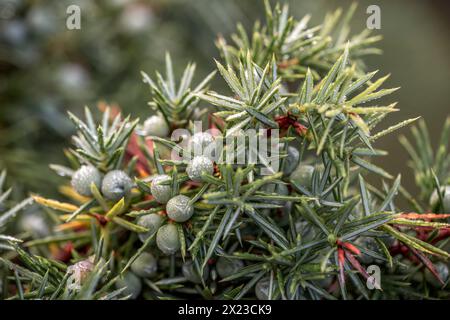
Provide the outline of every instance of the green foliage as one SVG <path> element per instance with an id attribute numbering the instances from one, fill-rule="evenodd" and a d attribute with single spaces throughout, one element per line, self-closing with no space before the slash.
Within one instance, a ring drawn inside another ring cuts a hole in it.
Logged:
<path id="1" fill-rule="evenodd" d="M 420 190 L 420 199 L 428 203 L 433 190 L 438 190 L 436 183 L 445 185 L 450 183 L 450 155 L 449 150 L 450 128 L 450 118 L 447 119 L 442 130 L 441 136 L 435 148 L 436 151 L 433 151 L 433 144 L 430 138 L 425 122 L 421 120 L 418 125 L 412 128 L 411 132 L 415 142 L 415 146 L 404 136 L 400 136 L 400 142 L 408 153 L 411 159 L 409 164 L 414 172 L 416 183 Z"/>
<path id="2" fill-rule="evenodd" d="M 85 108 L 85 114 L 87 123 L 84 123 L 73 114 L 69 113 L 70 118 L 78 129 L 77 135 L 73 137 L 77 150 L 69 150 L 80 163 L 91 164 L 103 171 L 107 171 L 113 169 L 118 168 L 124 155 L 126 146 L 129 138 L 139 120 L 130 122 L 130 116 L 123 120 L 120 114 L 116 115 L 110 124 L 110 110 L 108 107 L 103 115 L 101 125 L 95 126 L 92 114 L 88 108 Z"/>
<path id="3" fill-rule="evenodd" d="M 10 236 L 2 234 L 6 229 L 7 224 L 11 222 L 16 216 L 19 212 L 28 206 L 32 203 L 32 199 L 26 199 L 18 204 L 11 206 L 7 199 L 11 196 L 12 188 L 8 188 L 5 192 L 4 189 L 6 182 L 6 170 L 3 170 L 0 174 L 0 249 L 8 249 L 11 247 L 7 244 L 10 242 L 20 242 L 20 240 Z"/>
<path id="4" fill-rule="evenodd" d="M 370 36 L 370 30 L 366 29 L 351 37 L 349 23 L 356 9 L 356 2 L 343 15 L 343 10 L 339 9 L 331 13 L 327 14 L 322 24 L 310 28 L 308 24 L 311 17 L 307 15 L 299 20 L 289 15 L 289 8 L 287 4 L 282 6 L 278 3 L 272 10 L 268 0 L 265 0 L 266 12 L 266 22 L 263 26 L 258 20 L 255 24 L 249 37 L 242 24 L 238 24 L 236 33 L 231 36 L 233 44 L 228 44 L 223 37 L 219 37 L 216 44 L 227 64 L 238 66 L 241 55 L 251 51 L 252 59 L 257 65 L 264 66 L 271 61 L 272 57 L 275 57 L 282 79 L 291 81 L 304 78 L 309 67 L 315 79 L 320 78 L 325 75 L 344 50 L 347 44 L 351 50 L 351 55 L 357 64 L 357 71 L 361 70 L 364 66 L 359 57 L 370 54 L 379 54 L 380 50 L 371 46 L 380 40 L 381 36 Z"/>
<path id="5" fill-rule="evenodd" d="M 92 182 L 90 196 L 81 196 L 67 183 L 59 187 L 65 202 L 32 195 L 35 200 L 57 225 L 49 236 L 41 237 L 12 233 L 24 243 L 19 245 L 12 238 L 4 237 L 6 253 L 0 260 L 5 267 L 3 281 L 15 281 L 14 289 L 3 294 L 11 299 L 108 299 L 125 298 L 166 299 L 189 298 L 218 299 L 367 299 L 448 298 L 448 274 L 438 272 L 437 263 L 450 257 L 446 246 L 450 225 L 444 221 L 449 215 L 412 211 L 398 205 L 399 195 L 407 198 L 416 210 L 417 204 L 402 185 L 400 175 L 394 176 L 372 162 L 372 158 L 388 154 L 373 145 L 378 139 L 407 125 L 417 119 L 406 120 L 383 130 L 376 129 L 387 115 L 397 110 L 395 104 L 383 105 L 379 100 L 397 89 L 382 89 L 386 76 L 373 80 L 375 72 L 365 73 L 358 58 L 363 54 L 375 51 L 366 47 L 378 38 L 363 33 L 349 41 L 347 22 L 353 11 L 352 6 L 338 29 L 339 11 L 327 16 L 320 28 L 307 29 L 307 17 L 297 22 L 288 16 L 287 7 L 276 6 L 273 11 L 266 2 L 267 27 L 256 26 L 250 41 L 242 30 L 234 39 L 239 50 L 219 43 L 225 62 L 217 62 L 217 69 L 231 90 L 230 94 L 219 94 L 206 88 L 213 73 L 191 90 L 194 66 L 189 64 L 178 82 L 175 77 L 170 56 L 166 54 L 166 79 L 157 72 L 155 81 L 144 73 L 144 82 L 150 85 L 152 96 L 151 106 L 160 112 L 173 129 L 183 128 L 190 134 L 194 108 L 204 103 L 211 111 L 207 127 L 216 129 L 215 138 L 243 136 L 244 130 L 251 129 L 258 136 L 257 129 L 280 130 L 280 151 L 269 155 L 281 158 L 281 167 L 265 175 L 268 161 L 259 156 L 256 164 L 246 157 L 244 163 L 215 161 L 213 174 L 202 172 L 200 181 L 189 179 L 186 169 L 189 164 L 190 144 L 177 143 L 165 137 L 138 136 L 137 121 L 122 120 L 107 109 L 98 124 L 88 108 L 85 112 L 86 123 L 69 113 L 78 132 L 73 139 L 76 148 L 65 152 L 71 167 L 51 165 L 61 176 L 70 177 L 82 164 L 90 164 L 105 174 L 113 170 L 124 170 L 135 180 L 132 190 L 118 201 L 109 201 Z M 424 182 L 423 190 L 430 192 L 448 179 L 448 165 L 445 155 L 449 126 L 447 122 L 437 156 L 433 156 L 423 123 L 414 132 L 421 155 L 403 139 L 412 156 L 418 184 Z M 169 188 L 171 197 L 182 195 L 190 199 L 187 205 L 195 212 L 186 222 L 176 222 L 167 217 L 166 204 L 158 203 L 152 195 L 155 182 Z M 138 278 L 139 256 L 150 251 L 158 262 L 153 276 Z M 366 268 L 374 263 L 381 269 L 381 290 L 371 290 L 366 281 L 371 280 Z M 250 154 L 255 150 L 238 144 L 231 144 L 217 152 L 220 159 L 226 159 L 227 152 Z M 300 179 L 287 170 L 290 161 L 296 169 L 312 165 L 311 175 Z M 88 266 L 78 288 L 71 287 L 69 280 L 79 266 Z M 228 271 L 219 273 L 219 259 L 229 261 Z M 296 58 L 304 63 L 286 68 L 283 62 Z M 158 220 L 147 225 L 140 219 L 155 214 Z M 179 152 L 180 159 L 169 158 L 171 149 Z M 153 181 L 157 175 L 168 175 L 167 179 Z M 12 217 L 16 208 L 0 217 Z M 424 275 L 428 273 L 438 286 Z"/>
<path id="6" fill-rule="evenodd" d="M 187 119 L 191 118 L 198 102 L 197 94 L 201 93 L 213 77 L 215 72 L 211 73 L 195 87 L 191 88 L 192 83 L 196 68 L 196 64 L 188 64 L 184 71 L 177 90 L 170 54 L 166 53 L 166 79 L 164 79 L 160 73 L 156 71 L 156 81 L 151 79 L 145 72 L 141 72 L 143 77 L 143 81 L 149 85 L 154 99 L 148 104 L 154 109 L 161 112 L 167 122 L 174 127 L 178 127 L 186 124 Z"/>

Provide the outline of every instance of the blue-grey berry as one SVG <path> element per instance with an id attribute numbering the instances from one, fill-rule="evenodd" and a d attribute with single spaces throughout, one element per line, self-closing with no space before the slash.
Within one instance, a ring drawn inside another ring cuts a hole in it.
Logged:
<path id="1" fill-rule="evenodd" d="M 164 219 L 161 215 L 153 213 L 146 215 L 142 216 L 137 219 L 137 224 L 150 230 L 144 233 L 139 233 L 138 236 L 141 241 L 144 242 L 151 236 L 156 233 L 163 223 Z"/>
<path id="2" fill-rule="evenodd" d="M 35 213 L 28 214 L 22 215 L 19 221 L 19 226 L 22 230 L 31 233 L 32 237 L 40 238 L 45 237 L 51 234 L 51 230 L 48 222 L 41 214 Z"/>
<path id="3" fill-rule="evenodd" d="M 131 265 L 131 271 L 138 276 L 144 278 L 149 278 L 155 275 L 157 271 L 157 261 L 154 256 L 150 253 L 146 252 L 143 252 Z"/>
<path id="4" fill-rule="evenodd" d="M 306 186 L 304 187 L 310 188 L 312 183 L 312 178 L 314 170 L 314 167 L 310 165 L 300 165 L 291 173 L 290 178 L 293 181 L 297 184 L 301 186 Z"/>
<path id="5" fill-rule="evenodd" d="M 270 290 L 270 278 L 268 277 L 266 277 L 261 279 L 256 283 L 255 290 L 255 294 L 258 300 L 268 300 L 270 295 L 269 296 Z M 273 289 L 275 287 L 275 283 L 273 283 L 272 285 Z"/>
<path id="6" fill-rule="evenodd" d="M 98 189 L 100 188 L 102 181 L 102 176 L 99 170 L 92 166 L 83 165 L 74 173 L 71 180 L 71 184 L 75 191 L 81 195 L 86 196 L 92 196 L 91 189 L 91 184 L 94 183 Z"/>
<path id="7" fill-rule="evenodd" d="M 133 182 L 129 176 L 123 171 L 119 170 L 114 170 L 107 173 L 104 178 L 102 184 L 101 190 L 103 195 L 109 200 L 116 201 L 129 194 L 133 186 Z"/>
<path id="8" fill-rule="evenodd" d="M 443 208 L 441 208 L 442 211 L 446 213 L 450 213 L 450 186 L 442 186 L 441 189 L 441 193 L 444 193 L 443 198 Z M 434 191 L 431 196 L 430 200 L 430 204 L 434 207 L 439 203 L 439 196 L 436 189 Z"/>
<path id="9" fill-rule="evenodd" d="M 216 269 L 218 274 L 221 278 L 225 278 L 229 276 L 234 274 L 239 271 L 244 267 L 244 264 L 242 260 L 225 258 L 226 257 L 219 257 L 216 264 Z"/>
<path id="10" fill-rule="evenodd" d="M 119 289 L 125 288 L 125 289 L 122 293 L 123 296 L 130 296 L 130 299 L 136 299 L 139 295 L 142 289 L 142 284 L 140 278 L 137 276 L 132 272 L 127 272 L 124 276 L 118 279 L 115 283 L 116 288 Z"/>
<path id="11" fill-rule="evenodd" d="M 210 133 L 206 132 L 199 132 L 194 134 L 191 138 L 189 142 L 189 148 L 191 152 L 194 152 L 194 155 L 197 156 L 201 155 L 205 155 L 205 151 L 208 147 L 214 143 L 214 138 Z"/>
<path id="12" fill-rule="evenodd" d="M 156 242 L 158 247 L 161 251 L 167 255 L 175 254 L 181 247 L 180 241 L 177 228 L 174 224 L 167 224 L 160 227 L 157 233 L 156 238 Z"/>
<path id="13" fill-rule="evenodd" d="M 179 195 L 174 197 L 169 200 L 166 206 L 166 211 L 169 218 L 177 222 L 184 222 L 190 219 L 194 212 L 193 205 L 189 203 L 190 199 L 189 197 L 183 195 Z"/>
<path id="14" fill-rule="evenodd" d="M 190 179 L 194 181 L 198 182 L 202 181 L 202 173 L 206 173 L 210 175 L 212 175 L 214 171 L 214 168 L 213 163 L 208 157 L 204 156 L 195 156 L 189 163 L 187 167 L 186 172 Z"/>
<path id="15" fill-rule="evenodd" d="M 66 285 L 69 290 L 79 290 L 94 268 L 95 267 L 91 260 L 87 259 L 88 260 L 83 260 L 76 263 L 68 267 L 67 271 L 70 275 L 67 281 Z"/>
<path id="16" fill-rule="evenodd" d="M 443 262 L 439 261 L 439 262 L 434 263 L 435 268 L 437 273 L 443 281 L 445 283 L 449 278 L 449 269 L 447 265 Z M 437 288 L 441 288 L 443 285 L 436 278 L 427 267 L 425 270 L 425 277 L 426 281 L 434 287 Z"/>
<path id="17" fill-rule="evenodd" d="M 171 177 L 167 175 L 157 175 L 152 180 L 150 189 L 153 196 L 155 200 L 159 203 L 167 203 L 169 200 L 171 196 L 171 185 L 169 184 L 162 184 L 163 182 L 167 182 L 171 180 Z"/>
<path id="18" fill-rule="evenodd" d="M 396 244 L 397 239 L 391 235 L 384 235 L 379 238 L 388 248 Z"/>
<path id="19" fill-rule="evenodd" d="M 189 281 L 193 283 L 198 284 L 202 283 L 202 280 L 198 271 L 195 267 L 192 261 L 188 261 L 183 264 L 182 269 L 183 276 Z M 209 272 L 209 268 L 207 264 L 203 271 L 203 278 L 205 281 L 208 277 Z"/>
<path id="20" fill-rule="evenodd" d="M 169 134 L 170 129 L 166 121 L 163 116 L 159 115 L 154 115 L 146 119 L 143 125 L 143 129 L 146 135 L 162 137 L 167 137 Z"/>
<path id="21" fill-rule="evenodd" d="M 290 175 L 297 167 L 299 163 L 299 152 L 295 147 L 289 146 L 287 150 L 287 156 L 284 160 L 284 162 L 283 173 L 286 175 Z"/>

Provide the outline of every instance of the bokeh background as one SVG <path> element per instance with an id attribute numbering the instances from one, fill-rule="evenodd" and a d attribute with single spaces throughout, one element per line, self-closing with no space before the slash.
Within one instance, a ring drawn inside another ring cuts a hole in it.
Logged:
<path id="1" fill-rule="evenodd" d="M 115 0 L 103 1 L 81 0 L 0 0 L 0 167 L 5 167 L 20 192 L 36 191 L 48 195 L 55 191 L 56 177 L 48 168 L 48 163 L 64 162 L 62 148 L 66 146 L 73 129 L 66 117 L 66 111 L 79 112 L 84 105 L 94 106 L 100 101 L 118 105 L 125 111 L 143 119 L 149 115 L 148 101 L 150 97 L 148 87 L 141 82 L 140 70 L 152 73 L 161 68 L 165 51 L 171 52 L 175 70 L 180 71 L 188 61 L 196 61 L 198 78 L 203 77 L 214 68 L 213 57 L 219 58 L 214 42 L 218 33 L 228 37 L 235 29 L 236 22 L 240 21 L 249 31 L 255 19 L 263 20 L 263 2 L 258 0 L 164 0 Z M 380 69 L 380 74 L 392 73 L 386 86 L 401 87 L 387 102 L 398 101 L 401 111 L 391 115 L 384 125 L 388 126 L 403 119 L 422 116 L 430 127 L 432 139 L 437 139 L 446 116 L 450 113 L 449 96 L 450 70 L 449 13 L 450 1 L 395 0 L 385 1 L 360 1 L 351 25 L 355 33 L 366 27 L 367 7 L 373 3 L 381 7 L 381 30 L 376 32 L 385 37 L 377 46 L 384 51 L 384 55 L 368 57 L 367 62 L 370 70 Z M 292 14 L 297 17 L 310 13 L 312 25 L 320 23 L 327 12 L 340 7 L 347 9 L 352 1 L 297 0 L 289 2 Z M 406 165 L 407 158 L 395 134 L 379 141 L 378 147 L 387 149 L 391 154 L 380 163 L 391 173 L 401 172 L 408 186 L 414 181 Z M 71 3 L 81 7 L 81 30 L 66 30 L 66 9 Z M 224 84 L 217 76 L 213 85 L 218 92 Z"/>

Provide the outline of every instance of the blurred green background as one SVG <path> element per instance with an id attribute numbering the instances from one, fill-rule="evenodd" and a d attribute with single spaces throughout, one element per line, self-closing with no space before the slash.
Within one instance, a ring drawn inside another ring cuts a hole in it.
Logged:
<path id="1" fill-rule="evenodd" d="M 150 96 L 147 86 L 142 83 L 139 71 L 144 70 L 149 73 L 161 69 L 165 51 L 169 51 L 179 73 L 189 60 L 197 63 L 197 78 L 203 77 L 214 68 L 213 58 L 219 58 L 214 43 L 217 33 L 227 36 L 235 30 L 236 21 L 241 21 L 249 31 L 255 19 L 263 19 L 263 2 L 258 0 L 218 0 L 172 1 L 154 0 L 148 1 L 126 0 L 93 1 L 89 0 L 47 0 L 43 1 L 19 0 L 0 0 L 0 167 L 7 167 L 12 181 L 24 191 L 37 191 L 44 194 L 55 192 L 56 177 L 48 168 L 48 162 L 63 162 L 62 148 L 68 146 L 72 128 L 66 117 L 67 109 L 78 113 L 84 105 L 95 106 L 99 100 L 119 105 L 125 112 L 144 119 L 150 114 L 147 105 Z M 450 7 L 450 1 L 393 0 L 387 1 L 360 1 L 352 25 L 353 31 L 358 32 L 366 27 L 367 7 L 373 3 L 381 7 L 381 30 L 376 31 L 385 37 L 378 45 L 385 53 L 380 56 L 371 56 L 366 60 L 370 70 L 380 69 L 379 75 L 392 73 L 386 86 L 401 87 L 387 102 L 398 101 L 401 111 L 390 116 L 383 126 L 388 126 L 403 119 L 421 116 L 428 122 L 432 138 L 437 138 L 445 118 L 449 114 L 450 46 L 448 39 L 449 21 L 447 17 Z M 327 12 L 340 7 L 347 9 L 352 1 L 297 0 L 289 2 L 292 16 L 301 17 L 309 12 L 312 16 L 311 25 L 319 24 Z M 394 134 L 379 141 L 378 146 L 389 151 L 390 155 L 380 163 L 391 173 L 402 172 L 408 186 L 412 184 L 413 179 L 406 165 L 407 157 Z M 66 30 L 66 9 L 71 3 L 81 7 L 81 30 Z M 217 76 L 213 84 L 218 92 L 224 84 Z"/>

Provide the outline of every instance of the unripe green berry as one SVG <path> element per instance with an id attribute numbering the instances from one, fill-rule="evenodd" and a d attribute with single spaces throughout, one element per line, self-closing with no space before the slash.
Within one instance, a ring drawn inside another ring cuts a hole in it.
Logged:
<path id="1" fill-rule="evenodd" d="M 198 284 L 202 283 L 202 280 L 199 274 L 192 261 L 188 261 L 183 264 L 182 269 L 183 276 L 189 281 L 193 283 Z M 206 265 L 203 271 L 203 279 L 207 280 L 209 272 L 209 268 L 208 265 Z"/>
<path id="2" fill-rule="evenodd" d="M 143 129 L 146 135 L 156 136 L 161 137 L 165 137 L 169 135 L 170 128 L 169 127 L 166 121 L 163 116 L 159 115 L 154 115 L 146 119 L 143 125 Z"/>
<path id="3" fill-rule="evenodd" d="M 443 198 L 443 209 L 441 206 L 441 210 L 446 213 L 450 213 L 450 186 L 442 186 L 441 189 L 441 193 L 444 193 Z M 439 203 L 439 196 L 436 189 L 434 191 L 431 196 L 430 200 L 430 204 L 434 207 Z"/>
<path id="4" fill-rule="evenodd" d="M 167 214 L 169 218 L 177 222 L 184 222 L 190 219 L 194 212 L 193 205 L 189 203 L 190 199 L 189 197 L 183 195 L 179 195 L 170 199 L 167 204 L 166 209 Z"/>
<path id="5" fill-rule="evenodd" d="M 171 196 L 171 186 L 169 183 L 168 185 L 162 184 L 162 182 L 166 182 L 171 180 L 170 176 L 166 175 L 157 175 L 152 180 L 150 189 L 153 196 L 155 200 L 159 203 L 167 203 Z"/>
<path id="6" fill-rule="evenodd" d="M 244 267 L 244 264 L 242 260 L 234 259 L 230 259 L 223 257 L 219 257 L 216 264 L 216 269 L 218 274 L 221 278 L 225 278 L 233 274 L 234 274 Z"/>
<path id="7" fill-rule="evenodd" d="M 71 184 L 75 191 L 81 195 L 86 196 L 92 196 L 91 189 L 91 184 L 94 183 L 99 189 L 102 182 L 102 176 L 99 170 L 92 166 L 83 165 L 74 173 L 71 180 Z"/>
<path id="8" fill-rule="evenodd" d="M 312 183 L 312 176 L 314 171 L 314 167 L 310 165 L 300 165 L 290 174 L 290 179 L 296 183 L 296 184 L 310 188 Z"/>
<path id="9" fill-rule="evenodd" d="M 131 269 L 133 273 L 140 277 L 145 278 L 149 278 L 155 275 L 157 270 L 157 261 L 154 256 L 150 253 L 146 252 L 143 252 L 131 265 Z"/>
<path id="10" fill-rule="evenodd" d="M 198 182 L 202 181 L 202 173 L 206 173 L 212 175 L 214 171 L 214 168 L 213 163 L 208 157 L 204 156 L 195 156 L 190 162 L 187 167 L 186 172 L 190 179 Z"/>
<path id="11" fill-rule="evenodd" d="M 438 261 L 440 262 L 434 263 L 437 272 L 441 279 L 444 283 L 448 280 L 449 276 L 449 269 L 447 265 L 443 262 Z M 437 288 L 441 288 L 443 285 L 436 278 L 427 267 L 425 270 L 425 277 L 426 281 L 434 287 Z"/>
<path id="12" fill-rule="evenodd" d="M 133 183 L 131 179 L 124 171 L 118 170 L 114 170 L 107 173 L 104 178 L 102 184 L 101 190 L 103 195 L 109 200 L 116 201 L 129 194 L 133 186 Z"/>
<path id="13" fill-rule="evenodd" d="M 144 242 L 151 236 L 156 233 L 161 226 L 164 221 L 163 217 L 157 214 L 153 213 L 154 214 L 150 214 L 139 217 L 137 221 L 137 224 L 148 229 L 149 229 L 149 231 L 144 233 L 139 233 L 138 236 L 141 241 Z"/>
<path id="14" fill-rule="evenodd" d="M 127 272 L 124 276 L 118 279 L 115 283 L 115 285 L 117 289 L 126 288 L 122 293 L 123 296 L 130 296 L 131 299 L 136 299 L 139 295 L 142 289 L 142 284 L 140 279 L 135 274 L 131 272 Z"/>
<path id="15" fill-rule="evenodd" d="M 289 146 L 287 150 L 287 156 L 284 160 L 284 163 L 283 172 L 285 175 L 289 175 L 297 168 L 299 161 L 300 155 L 299 157 L 299 152 L 295 147 Z"/>
<path id="16" fill-rule="evenodd" d="M 156 242 L 158 247 L 161 251 L 167 255 L 175 254 L 181 247 L 180 241 L 177 228 L 174 224 L 167 224 L 160 227 L 157 233 L 156 238 Z"/>

